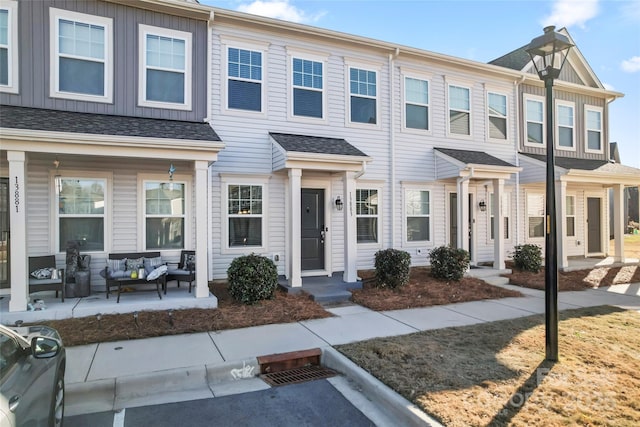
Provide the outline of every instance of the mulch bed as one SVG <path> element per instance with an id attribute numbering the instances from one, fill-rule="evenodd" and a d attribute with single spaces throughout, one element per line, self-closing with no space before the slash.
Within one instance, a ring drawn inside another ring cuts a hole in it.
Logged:
<path id="1" fill-rule="evenodd" d="M 566 272 L 560 271 L 558 275 L 558 291 L 575 291 L 609 286 L 617 284 L 636 283 L 640 283 L 640 266 L 635 265 L 633 266 L 611 267 L 604 267 L 592 269 L 579 270 Z M 544 269 L 536 273 L 518 270 L 514 268 L 512 273 L 503 275 L 505 277 L 509 278 L 511 284 L 528 288 L 543 290 L 545 289 Z"/>

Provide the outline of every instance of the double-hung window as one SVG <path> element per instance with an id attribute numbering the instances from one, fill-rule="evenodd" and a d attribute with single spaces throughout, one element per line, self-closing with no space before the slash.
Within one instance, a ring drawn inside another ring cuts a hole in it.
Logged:
<path id="1" fill-rule="evenodd" d="M 357 243 L 378 243 L 379 208 L 378 201 L 378 189 L 356 189 L 356 203 Z"/>
<path id="2" fill-rule="evenodd" d="M 412 129 L 429 130 L 429 81 L 410 77 L 405 77 L 404 81 L 405 97 L 405 128 Z"/>
<path id="3" fill-rule="evenodd" d="M 575 209 L 575 196 L 566 196 L 566 209 L 565 213 L 566 225 L 566 237 L 573 237 L 576 235 L 575 232 L 575 214 L 576 216 Z"/>
<path id="4" fill-rule="evenodd" d="M 425 190 L 407 189 L 405 193 L 406 232 L 406 242 L 424 242 L 430 240 L 430 192 Z"/>
<path id="5" fill-rule="evenodd" d="M 233 109 L 260 112 L 262 108 L 263 63 L 262 52 L 233 47 L 228 47 L 227 52 L 227 72 L 228 76 L 227 89 L 227 105 L 229 109 Z"/>
<path id="6" fill-rule="evenodd" d="M 540 238 L 545 236 L 545 202 L 544 195 L 540 194 L 530 193 L 527 196 L 527 206 L 528 228 L 528 238 Z"/>
<path id="7" fill-rule="evenodd" d="M 350 113 L 350 122 L 355 123 L 377 124 L 377 72 L 358 68 L 349 68 Z"/>
<path id="8" fill-rule="evenodd" d="M 595 152 L 600 153 L 603 151 L 602 136 L 602 109 L 595 107 L 585 107 L 585 123 L 586 133 L 585 137 L 586 141 L 586 152 Z"/>
<path id="9" fill-rule="evenodd" d="M 449 85 L 449 133 L 459 135 L 471 135 L 471 117 L 470 94 L 470 88 L 453 85 Z"/>
<path id="10" fill-rule="evenodd" d="M 14 1 L 2 1 L 0 4 L 0 91 L 5 92 L 14 93 L 18 93 L 18 71 L 17 48 L 17 12 L 18 4 Z"/>
<path id="11" fill-rule="evenodd" d="M 323 63 L 316 61 L 294 57 L 292 60 L 292 67 L 293 73 L 292 77 L 293 97 L 293 116 L 299 116 L 317 118 L 323 118 Z"/>
<path id="12" fill-rule="evenodd" d="M 51 70 L 50 95 L 54 97 L 101 102 L 112 102 L 113 74 L 112 19 L 52 8 L 50 8 Z"/>
<path id="13" fill-rule="evenodd" d="M 178 182 L 145 181 L 143 185 L 144 190 L 144 204 L 145 250 L 181 249 L 185 247 L 185 205 L 186 184 Z"/>
<path id="14" fill-rule="evenodd" d="M 544 119 L 544 103 L 542 99 L 525 96 L 524 101 L 525 105 L 526 125 L 526 136 L 525 145 L 541 147 L 545 146 Z"/>
<path id="15" fill-rule="evenodd" d="M 263 185 L 245 184 L 227 184 L 227 191 L 228 240 L 228 247 L 263 246 L 263 205 L 264 201 L 263 192 Z"/>
<path id="16" fill-rule="evenodd" d="M 58 236 L 58 248 L 60 252 L 64 252 L 69 242 L 77 244 L 82 251 L 105 251 L 105 222 L 107 180 L 103 178 L 61 177 L 56 177 L 55 181 L 57 198 Z"/>
<path id="17" fill-rule="evenodd" d="M 556 114 L 557 118 L 557 136 L 556 134 L 558 148 L 571 150 L 575 149 L 574 117 L 574 108 L 573 104 L 560 101 L 557 104 Z"/>
<path id="18" fill-rule="evenodd" d="M 491 139 L 507 140 L 507 96 L 502 94 L 490 92 L 487 94 L 489 137 Z"/>
<path id="19" fill-rule="evenodd" d="M 139 92 L 138 103 L 142 106 L 187 110 L 191 109 L 191 66 L 191 43 L 192 37 L 191 33 L 139 24 L 139 44 L 141 52 L 139 54 Z"/>
<path id="20" fill-rule="evenodd" d="M 502 236 L 504 240 L 508 240 L 509 238 L 510 196 L 508 193 L 504 193 L 502 197 L 502 203 L 501 207 L 503 215 L 503 223 L 504 227 Z M 494 203 L 495 202 L 494 193 L 490 193 L 490 201 L 489 205 L 490 219 L 490 238 L 491 240 L 495 239 L 495 225 L 494 220 L 495 216 Z"/>

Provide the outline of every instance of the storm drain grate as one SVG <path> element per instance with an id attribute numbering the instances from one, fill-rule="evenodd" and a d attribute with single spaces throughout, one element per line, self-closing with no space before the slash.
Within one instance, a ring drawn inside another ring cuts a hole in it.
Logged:
<path id="1" fill-rule="evenodd" d="M 332 377 L 337 375 L 337 372 L 325 367 L 317 365 L 311 365 L 273 373 L 262 374 L 261 377 L 264 381 L 273 386 L 280 386 L 300 383 Z"/>

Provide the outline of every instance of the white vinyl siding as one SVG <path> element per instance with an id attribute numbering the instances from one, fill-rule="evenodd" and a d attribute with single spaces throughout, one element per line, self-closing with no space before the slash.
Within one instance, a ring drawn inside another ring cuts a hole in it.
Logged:
<path id="1" fill-rule="evenodd" d="M 556 148 L 564 150 L 575 150 L 575 132 L 574 105 L 575 104 L 561 101 L 556 102 Z"/>
<path id="2" fill-rule="evenodd" d="M 585 151 L 591 153 L 603 153 L 603 125 L 602 120 L 603 112 L 602 108 L 587 106 L 585 106 Z"/>
<path id="3" fill-rule="evenodd" d="M 50 70 L 50 96 L 54 97 L 108 103 L 112 102 L 113 93 L 113 26 L 112 19 L 52 8 L 50 8 L 50 35 L 52 64 Z"/>
<path id="4" fill-rule="evenodd" d="M 448 86 L 449 124 L 449 134 L 454 135 L 462 135 L 467 136 L 471 135 L 471 88 L 451 84 Z"/>
<path id="5" fill-rule="evenodd" d="M 525 129 L 526 133 L 526 137 L 524 143 L 525 145 L 535 147 L 546 147 L 545 122 L 545 115 L 544 98 L 536 97 L 529 95 L 525 95 L 524 100 Z"/>
<path id="6" fill-rule="evenodd" d="M 17 21 L 18 3 L 14 1 L 2 1 L 0 4 L 0 92 L 14 93 L 18 93 L 18 78 L 19 80 L 17 51 L 18 47 L 17 32 Z"/>
<path id="7" fill-rule="evenodd" d="M 488 116 L 488 133 L 490 139 L 503 140 L 507 140 L 508 124 L 508 113 L 507 96 L 499 93 L 490 92 L 487 94 Z"/>

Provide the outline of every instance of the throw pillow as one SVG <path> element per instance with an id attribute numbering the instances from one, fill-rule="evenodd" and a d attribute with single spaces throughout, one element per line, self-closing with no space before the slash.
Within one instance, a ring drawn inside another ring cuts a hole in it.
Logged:
<path id="1" fill-rule="evenodd" d="M 107 262 L 107 267 L 109 271 L 113 272 L 122 270 L 123 271 L 125 270 L 126 264 L 126 258 L 122 259 L 108 259 Z"/>
<path id="2" fill-rule="evenodd" d="M 147 281 L 149 281 L 154 280 L 158 278 L 162 275 L 167 273 L 167 266 L 165 265 L 161 265 L 155 269 L 148 274 L 147 277 Z"/>
<path id="3" fill-rule="evenodd" d="M 133 271 L 143 267 L 144 265 L 144 259 L 145 258 L 141 257 L 140 258 L 132 259 L 127 259 L 126 262 L 126 270 L 129 271 Z"/>
<path id="4" fill-rule="evenodd" d="M 143 262 L 146 274 L 148 274 L 158 267 L 164 264 L 161 257 L 159 257 L 147 258 L 145 257 Z"/>
<path id="5" fill-rule="evenodd" d="M 40 268 L 30 273 L 31 276 L 36 279 L 50 279 L 52 275 L 53 268 Z"/>

